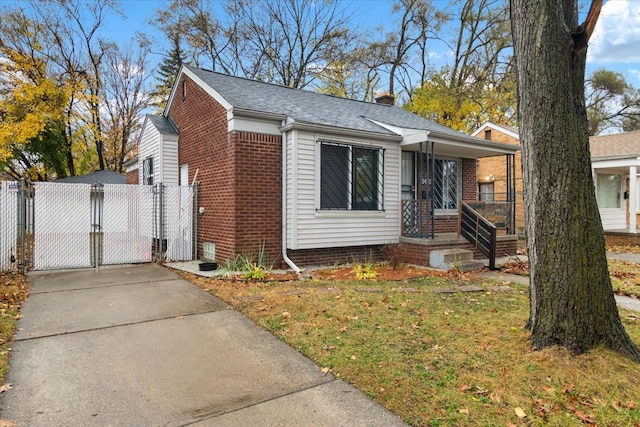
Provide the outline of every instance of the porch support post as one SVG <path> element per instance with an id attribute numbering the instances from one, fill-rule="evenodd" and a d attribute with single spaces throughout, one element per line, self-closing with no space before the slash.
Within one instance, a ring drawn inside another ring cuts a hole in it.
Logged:
<path id="1" fill-rule="evenodd" d="M 515 155 L 511 154 L 506 154 L 506 173 L 507 177 L 506 182 L 507 187 L 506 190 L 506 201 L 510 203 L 509 212 L 509 223 L 508 234 L 515 234 L 516 215 L 515 202 L 516 199 L 515 196 L 516 176 L 515 171 Z"/>
<path id="2" fill-rule="evenodd" d="M 430 222 L 431 227 L 430 238 L 433 239 L 435 238 L 435 218 L 434 195 L 435 177 L 434 173 L 435 169 L 435 142 L 431 140 L 431 154 L 430 159 L 431 159 L 428 176 L 427 183 L 431 189 L 428 193 L 429 193 L 429 200 Z"/>
<path id="3" fill-rule="evenodd" d="M 629 194 L 628 200 L 629 206 L 629 231 L 633 233 L 637 232 L 637 218 L 636 214 L 638 205 L 637 166 L 634 165 L 629 168 Z"/>

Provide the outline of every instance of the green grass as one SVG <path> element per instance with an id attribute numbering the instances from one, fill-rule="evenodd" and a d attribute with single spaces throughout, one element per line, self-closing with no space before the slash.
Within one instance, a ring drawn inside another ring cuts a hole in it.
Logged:
<path id="1" fill-rule="evenodd" d="M 631 426 L 640 423 L 640 389 L 636 382 L 638 365 L 604 348 L 574 358 L 558 347 L 536 352 L 531 351 L 528 340 L 529 332 L 522 327 L 528 319 L 528 292 L 527 287 L 513 284 L 510 292 L 495 291 L 496 283 L 472 282 L 484 288 L 485 292 L 446 294 L 433 293 L 431 289 L 470 283 L 444 277 L 429 277 L 409 282 L 358 282 L 312 281 L 251 285 L 251 291 L 265 296 L 261 301 L 239 301 L 235 297 L 249 294 L 249 285 L 202 279 L 192 279 L 233 305 L 255 321 L 335 375 L 353 384 L 363 392 L 414 426 L 485 426 L 524 425 L 577 426 L 589 422 L 599 425 Z M 632 314 L 622 310 L 623 322 L 635 342 L 640 342 L 640 321 Z M 304 295 L 284 296 L 278 292 L 304 289 Z M 368 286 L 378 288 L 383 292 L 370 293 L 355 290 Z M 398 286 L 416 288 L 418 293 L 396 292 Z M 516 407 L 527 416 L 520 419 Z M 327 288 L 339 289 L 339 293 L 329 292 Z"/>

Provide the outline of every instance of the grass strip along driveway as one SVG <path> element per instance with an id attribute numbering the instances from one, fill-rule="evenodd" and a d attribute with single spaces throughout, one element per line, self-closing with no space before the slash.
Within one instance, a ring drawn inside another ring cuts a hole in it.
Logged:
<path id="1" fill-rule="evenodd" d="M 554 348 L 532 353 L 528 340 L 529 332 L 523 328 L 528 318 L 528 286 L 487 281 L 471 276 L 434 274 L 402 281 L 311 280 L 261 283 L 209 279 L 186 275 L 190 280 L 228 303 L 333 374 L 351 383 L 410 424 L 417 426 L 489 426 L 548 425 L 552 426 L 591 425 L 640 426 L 640 389 L 637 385 L 638 365 L 606 349 L 597 349 L 585 355 L 573 357 L 562 349 Z M 623 322 L 634 341 L 640 344 L 640 321 L 637 313 L 621 310 Z"/>

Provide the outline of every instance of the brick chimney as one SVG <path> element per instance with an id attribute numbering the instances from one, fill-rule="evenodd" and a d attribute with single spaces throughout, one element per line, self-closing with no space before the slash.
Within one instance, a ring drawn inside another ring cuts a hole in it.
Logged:
<path id="1" fill-rule="evenodd" d="M 375 100 L 376 104 L 380 104 L 385 105 L 394 106 L 395 102 L 395 98 L 393 95 L 385 93 L 375 98 Z"/>

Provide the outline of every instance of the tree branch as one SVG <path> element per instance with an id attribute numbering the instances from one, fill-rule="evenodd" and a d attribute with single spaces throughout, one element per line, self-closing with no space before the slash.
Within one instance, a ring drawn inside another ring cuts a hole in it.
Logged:
<path id="1" fill-rule="evenodd" d="M 582 26 L 585 30 L 586 34 L 586 42 L 588 42 L 593 32 L 601 11 L 603 4 L 603 0 L 593 0 L 592 2 L 586 19 Z"/>
<path id="2" fill-rule="evenodd" d="M 589 40 L 593 32 L 601 11 L 603 3 L 603 0 L 592 0 L 592 2 L 586 19 L 582 24 L 578 26 L 573 34 L 573 37 L 575 45 L 575 51 L 579 52 L 586 48 Z"/>

